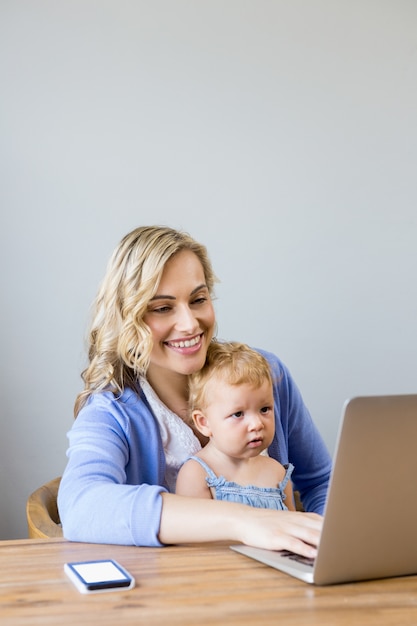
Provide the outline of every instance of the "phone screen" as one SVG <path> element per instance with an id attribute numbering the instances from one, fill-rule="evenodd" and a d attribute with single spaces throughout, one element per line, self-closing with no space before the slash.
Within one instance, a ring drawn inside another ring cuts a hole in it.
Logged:
<path id="1" fill-rule="evenodd" d="M 132 588 L 134 585 L 134 580 L 132 576 L 114 560 L 102 560 L 98 561 L 94 561 L 70 563 L 66 563 L 64 567 L 66 573 L 71 580 L 81 592 L 86 593 L 98 591 L 112 590 Z"/>

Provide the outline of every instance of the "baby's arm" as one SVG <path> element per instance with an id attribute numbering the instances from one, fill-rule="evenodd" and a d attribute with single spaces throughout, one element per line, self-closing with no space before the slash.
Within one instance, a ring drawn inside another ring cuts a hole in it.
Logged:
<path id="1" fill-rule="evenodd" d="M 206 482 L 206 473 L 203 467 L 196 461 L 190 459 L 183 464 L 178 473 L 176 485 L 176 494 L 201 498 L 212 498 L 211 492 Z"/>

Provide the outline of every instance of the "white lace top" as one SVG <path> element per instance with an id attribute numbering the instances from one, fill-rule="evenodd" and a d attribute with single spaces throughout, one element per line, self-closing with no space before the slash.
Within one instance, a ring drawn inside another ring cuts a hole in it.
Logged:
<path id="1" fill-rule="evenodd" d="M 201 448 L 200 442 L 190 427 L 177 415 L 168 408 L 159 398 L 145 377 L 140 377 L 140 385 L 151 408 L 158 422 L 160 430 L 166 461 L 166 471 L 165 480 L 170 492 L 175 492 L 177 474 L 181 466 L 188 457 L 197 453 Z"/>

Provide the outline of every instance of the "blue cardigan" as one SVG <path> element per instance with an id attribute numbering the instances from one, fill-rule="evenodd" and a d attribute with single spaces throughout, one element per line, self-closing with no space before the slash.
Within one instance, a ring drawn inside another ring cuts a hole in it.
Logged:
<path id="1" fill-rule="evenodd" d="M 69 433 L 68 462 L 62 478 L 58 496 L 58 508 L 65 538 L 75 541 L 148 546 L 161 546 L 158 537 L 162 503 L 161 492 L 169 490 L 164 483 L 165 459 L 158 423 L 142 391 L 126 389 L 121 397 L 116 398 L 110 391 L 92 394 L 75 421 Z M 292 477 L 294 488 L 299 490 L 305 510 L 323 513 L 331 468 L 331 458 L 317 429 L 287 368 L 274 354 L 259 350 L 268 360 L 273 371 L 276 427 L 275 437 L 269 449 L 269 455 L 284 464 L 292 463 L 295 468 Z"/>

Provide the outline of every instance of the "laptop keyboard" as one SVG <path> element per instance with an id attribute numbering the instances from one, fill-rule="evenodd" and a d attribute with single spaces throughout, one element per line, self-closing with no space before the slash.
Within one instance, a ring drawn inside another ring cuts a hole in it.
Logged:
<path id="1" fill-rule="evenodd" d="M 315 559 L 313 558 L 305 557 L 297 554 L 290 551 L 284 550 L 283 550 L 279 553 L 284 557 L 289 558 L 289 559 L 308 566 L 313 567 L 314 565 Z"/>

